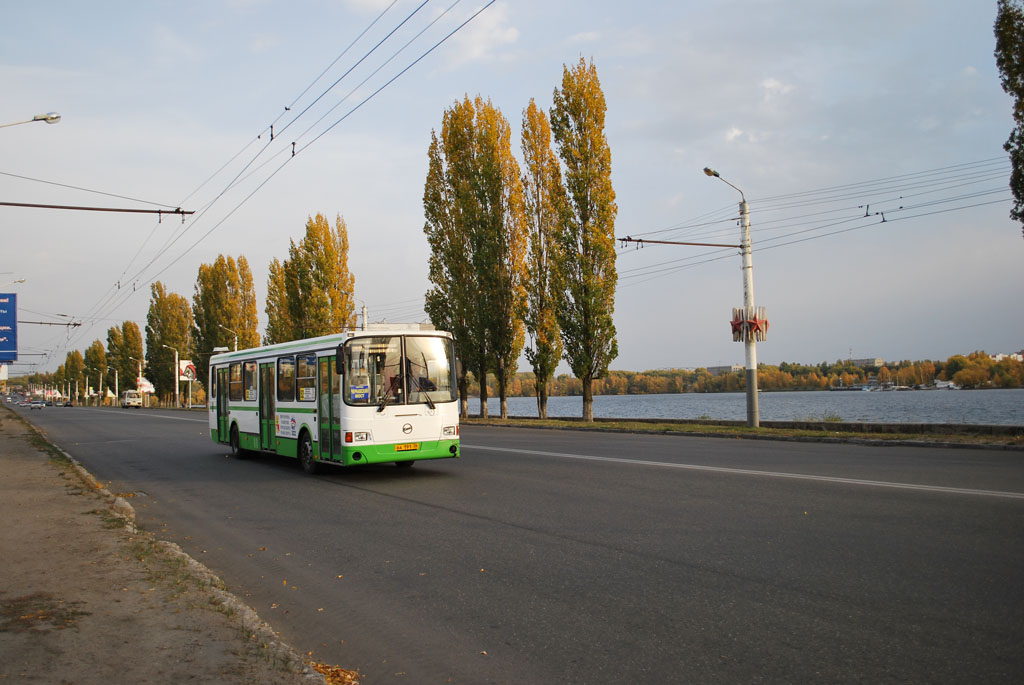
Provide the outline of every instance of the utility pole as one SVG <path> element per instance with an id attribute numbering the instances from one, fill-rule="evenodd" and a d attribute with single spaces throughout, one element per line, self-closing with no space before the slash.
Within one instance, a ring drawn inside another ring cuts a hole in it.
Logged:
<path id="1" fill-rule="evenodd" d="M 175 408 L 180 407 L 180 397 L 179 393 L 180 387 L 179 356 L 178 350 L 165 344 L 161 344 L 162 347 L 172 350 L 175 356 L 174 366 L 175 394 Z"/>
<path id="2" fill-rule="evenodd" d="M 752 319 L 757 320 L 754 304 L 752 253 L 750 233 L 749 208 L 741 190 L 741 201 L 739 205 L 742 228 L 741 244 L 744 298 L 744 305 L 747 323 Z M 745 337 L 745 356 L 747 411 L 747 425 L 751 427 L 759 427 L 759 416 L 756 341 L 756 332 L 748 330 Z"/>
<path id="3" fill-rule="evenodd" d="M 119 388 L 118 369 L 115 367 L 108 367 L 108 370 L 113 370 L 115 374 L 115 397 L 114 402 L 117 403 L 119 396 Z"/>
<path id="4" fill-rule="evenodd" d="M 754 304 L 752 253 L 750 230 L 749 209 L 743 191 L 720 176 L 718 172 L 705 166 L 704 173 L 708 176 L 718 178 L 740 193 L 742 199 L 739 204 L 741 233 L 741 241 L 740 245 L 728 244 L 667 241 L 636 239 L 629 236 L 619 239 L 624 243 L 635 242 L 642 246 L 644 243 L 732 248 L 741 249 L 744 298 L 744 306 L 739 309 L 734 308 L 731 324 L 734 342 L 742 340 L 745 344 L 745 366 L 747 426 L 757 428 L 759 423 L 756 341 L 765 339 L 769 323 L 764 316 L 764 308 L 757 308 Z"/>

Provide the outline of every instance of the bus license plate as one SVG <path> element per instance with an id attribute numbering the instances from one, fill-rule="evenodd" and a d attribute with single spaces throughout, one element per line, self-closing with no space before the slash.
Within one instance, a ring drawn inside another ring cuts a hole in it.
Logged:
<path id="1" fill-rule="evenodd" d="M 395 451 L 399 452 L 404 451 L 414 451 L 420 448 L 420 443 L 407 443 L 403 444 L 395 444 Z"/>

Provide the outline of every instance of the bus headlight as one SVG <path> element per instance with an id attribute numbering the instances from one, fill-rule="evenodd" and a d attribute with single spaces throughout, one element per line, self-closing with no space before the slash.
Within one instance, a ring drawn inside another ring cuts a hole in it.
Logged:
<path id="1" fill-rule="evenodd" d="M 459 428 L 456 424 L 456 426 L 447 426 L 443 427 L 443 435 L 446 437 L 457 437 L 459 434 Z"/>

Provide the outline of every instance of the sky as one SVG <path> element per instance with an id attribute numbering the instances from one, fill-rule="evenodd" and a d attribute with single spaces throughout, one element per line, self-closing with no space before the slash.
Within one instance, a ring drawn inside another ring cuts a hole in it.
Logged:
<path id="1" fill-rule="evenodd" d="M 485 0 L 418 0 L 81 2 L 12 3 L 0 28 L 0 125 L 55 110 L 62 121 L 0 128 L 0 202 L 195 211 L 187 217 L 0 206 L 0 292 L 17 292 L 20 321 L 77 322 L 78 327 L 19 325 L 19 363 L 10 372 L 49 371 L 127 319 L 144 326 L 153 281 L 192 300 L 198 267 L 222 254 L 246 257 L 254 272 L 262 333 L 268 264 L 302 236 L 308 216 L 344 217 L 357 296 L 374 321 L 421 321 L 428 283 L 422 200 L 430 135 L 455 99 L 489 97 L 509 121 L 517 155 L 522 115 L 531 98 L 548 111 L 565 66 L 593 59 L 607 103 L 606 128 L 617 204 L 616 235 L 689 242 L 739 243 L 737 191 L 701 170 L 709 165 L 743 192 L 751 207 L 755 304 L 766 307 L 770 328 L 758 361 L 814 363 L 850 358 L 939 359 L 976 350 L 1007 353 L 1024 349 L 1024 321 L 1020 316 L 1024 247 L 1020 225 L 1010 220 L 1009 163 L 1002 147 L 1012 128 L 1011 100 L 1001 89 L 993 55 L 995 3 L 979 0 L 725 0 L 718 2 L 503 1 L 485 7 Z M 737 249 L 633 244 L 620 248 L 615 313 L 619 354 L 611 369 L 638 370 L 743 364 L 743 345 L 730 339 L 731 308 L 743 305 L 741 259 Z"/>

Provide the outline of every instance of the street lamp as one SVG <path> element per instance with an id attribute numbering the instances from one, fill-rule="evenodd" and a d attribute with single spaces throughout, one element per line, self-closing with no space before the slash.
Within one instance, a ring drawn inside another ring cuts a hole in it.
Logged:
<path id="1" fill-rule="evenodd" d="M 741 245 L 744 300 L 744 313 L 742 319 L 734 317 L 733 330 L 741 334 L 745 344 L 746 395 L 747 403 L 747 426 L 752 427 L 759 427 L 759 414 L 757 388 L 757 372 L 756 339 L 759 333 L 763 333 L 768 324 L 758 317 L 754 304 L 752 254 L 750 233 L 749 210 L 743 191 L 725 179 L 715 170 L 705 166 L 703 170 L 705 175 L 719 179 L 740 193 L 741 199 L 739 205 L 741 224 Z"/>
<path id="2" fill-rule="evenodd" d="M 233 334 L 234 338 L 234 351 L 237 351 L 238 347 L 237 348 L 238 342 L 238 335 L 235 331 L 224 326 L 218 323 L 217 325 L 224 330 L 228 332 Z"/>
<path id="3" fill-rule="evenodd" d="M 362 321 L 361 330 L 367 330 L 367 323 L 368 309 L 366 304 L 364 300 L 355 296 L 353 292 L 344 291 L 340 291 L 341 294 L 348 295 L 362 303 L 361 312 L 362 317 Z"/>
<path id="4" fill-rule="evenodd" d="M 50 124 L 58 123 L 61 119 L 61 115 L 56 112 L 48 112 L 50 113 L 35 115 L 32 119 L 4 124 L 0 124 L 0 128 L 41 121 Z"/>
<path id="5" fill-rule="evenodd" d="M 108 365 L 107 370 L 113 370 L 115 374 L 115 404 L 118 400 L 119 394 L 119 389 L 118 368 L 109 366 Z"/>
<path id="6" fill-rule="evenodd" d="M 172 350 L 175 355 L 174 369 L 175 389 L 175 408 L 179 407 L 180 405 L 179 387 L 180 383 L 179 360 L 179 354 L 177 349 L 165 344 L 161 344 L 162 347 Z"/>
<path id="7" fill-rule="evenodd" d="M 142 361 L 133 357 L 129 356 L 128 358 L 129 360 L 137 362 L 138 366 L 138 372 L 136 382 L 136 387 L 141 393 L 142 389 Z M 146 401 L 146 394 L 142 393 L 143 400 Z"/>
<path id="8" fill-rule="evenodd" d="M 138 366 L 138 372 L 136 381 L 137 387 L 141 386 L 142 374 L 142 361 L 133 357 L 129 356 L 128 358 L 129 360 L 137 362 Z"/>

